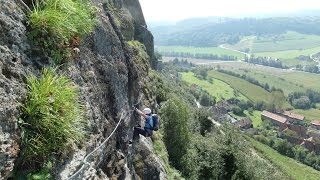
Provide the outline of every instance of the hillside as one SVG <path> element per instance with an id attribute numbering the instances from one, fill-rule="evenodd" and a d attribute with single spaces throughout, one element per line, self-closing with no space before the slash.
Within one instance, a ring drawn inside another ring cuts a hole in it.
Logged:
<path id="1" fill-rule="evenodd" d="M 197 26 L 191 26 L 192 22 L 196 25 L 198 21 L 202 22 L 198 19 L 192 19 L 179 22 L 174 25 L 166 26 L 155 26 L 150 28 L 155 38 L 155 44 L 165 46 L 188 46 L 205 47 L 218 46 L 222 44 L 234 44 L 239 42 L 244 36 L 270 36 L 283 34 L 289 31 L 293 31 L 304 34 L 313 35 L 320 35 L 320 30 L 318 26 L 320 18 L 316 17 L 308 18 L 310 17 L 273 17 L 271 18 L 263 18 L 259 19 L 249 18 L 238 19 L 222 18 L 215 18 L 216 20 L 204 19 L 203 21 L 207 20 L 207 23 L 202 23 Z"/>

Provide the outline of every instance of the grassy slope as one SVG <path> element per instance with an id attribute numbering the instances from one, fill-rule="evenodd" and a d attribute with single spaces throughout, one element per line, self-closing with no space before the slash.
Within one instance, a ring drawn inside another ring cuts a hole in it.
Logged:
<path id="1" fill-rule="evenodd" d="M 181 73 L 182 75 L 182 80 L 186 81 L 189 84 L 196 84 L 200 86 L 204 89 L 209 92 L 209 94 L 217 98 L 217 100 L 221 100 L 222 98 L 227 99 L 234 97 L 238 98 L 239 99 L 246 100 L 246 98 L 242 95 L 241 94 L 237 97 L 234 94 L 234 89 L 227 84 L 219 80 L 215 79 L 213 80 L 213 84 L 210 84 L 208 81 L 202 80 L 197 79 L 192 72 L 187 72 L 189 73 Z"/>
<path id="2" fill-rule="evenodd" d="M 175 46 L 156 46 L 155 49 L 156 49 L 160 52 L 180 52 L 196 54 L 197 53 L 202 54 L 206 54 L 221 55 L 226 55 L 235 56 L 239 59 L 243 59 L 244 57 L 244 55 L 238 52 L 233 51 L 224 49 L 219 47 L 193 47 Z"/>
<path id="3" fill-rule="evenodd" d="M 236 89 L 241 93 L 254 102 L 263 101 L 267 101 L 270 97 L 270 93 L 265 90 L 262 88 L 252 84 L 244 80 L 239 78 L 215 71 L 210 71 L 209 74 L 209 76 L 223 81 L 227 83 L 232 87 Z"/>
<path id="4" fill-rule="evenodd" d="M 288 157 L 282 155 L 270 147 L 259 142 L 251 138 L 249 138 L 249 140 L 256 150 L 263 154 L 264 156 L 279 167 L 286 173 L 292 177 L 293 179 L 302 180 L 314 180 L 319 179 L 320 175 L 320 172 L 308 166 L 302 164 Z"/>
<path id="5" fill-rule="evenodd" d="M 282 89 L 287 96 L 290 92 L 299 91 L 303 91 L 308 88 L 318 91 L 320 90 L 320 75 L 308 73 L 293 71 L 279 69 L 266 67 L 243 63 L 222 63 L 216 64 L 224 68 L 231 70 L 240 74 L 246 74 L 262 83 L 268 83 L 270 87 L 274 87 Z"/>

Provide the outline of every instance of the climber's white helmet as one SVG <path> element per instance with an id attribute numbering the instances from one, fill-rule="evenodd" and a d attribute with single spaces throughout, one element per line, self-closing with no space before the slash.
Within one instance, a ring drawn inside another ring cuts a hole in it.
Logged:
<path id="1" fill-rule="evenodd" d="M 143 110 L 145 114 L 151 114 L 151 109 L 150 108 L 146 108 Z"/>

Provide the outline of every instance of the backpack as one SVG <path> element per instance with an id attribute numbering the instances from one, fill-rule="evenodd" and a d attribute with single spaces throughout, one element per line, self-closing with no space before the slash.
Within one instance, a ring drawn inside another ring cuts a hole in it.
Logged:
<path id="1" fill-rule="evenodd" d="M 153 129 L 151 130 L 156 131 L 158 131 L 160 128 L 160 119 L 158 115 L 156 114 L 152 114 L 153 125 Z"/>

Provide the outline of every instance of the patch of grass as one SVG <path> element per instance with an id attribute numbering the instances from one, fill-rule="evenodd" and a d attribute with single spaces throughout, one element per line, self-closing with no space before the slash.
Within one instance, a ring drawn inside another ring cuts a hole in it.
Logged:
<path id="1" fill-rule="evenodd" d="M 58 63 L 65 57 L 67 53 L 60 50 L 69 47 L 70 42 L 72 38 L 84 36 L 92 31 L 96 23 L 94 15 L 94 9 L 91 5 L 88 0 L 47 0 L 43 1 L 39 0 L 36 0 L 32 12 L 29 17 L 29 23 L 32 29 L 30 35 L 35 44 L 42 48 L 46 51 L 49 51 L 49 56 L 52 56 Z"/>
<path id="2" fill-rule="evenodd" d="M 79 98 L 78 89 L 70 79 L 62 75 L 57 75 L 55 69 L 47 68 L 43 70 L 41 77 L 38 78 L 31 74 L 27 79 L 28 96 L 23 105 L 23 114 L 20 122 L 22 141 L 22 156 L 24 162 L 31 162 L 42 163 L 48 160 L 49 156 L 66 152 L 73 145 L 80 142 L 84 137 L 84 129 L 83 131 L 84 121 L 82 108 L 79 102 Z"/>
<path id="3" fill-rule="evenodd" d="M 248 110 L 245 110 L 244 112 L 245 116 L 246 114 L 253 122 L 254 129 L 255 128 L 259 127 L 262 123 L 261 116 L 261 111 L 254 110 L 251 114 Z"/>
<path id="4" fill-rule="evenodd" d="M 244 57 L 244 55 L 238 52 L 237 52 L 230 50 L 225 49 L 218 47 L 195 47 L 177 46 L 156 46 L 155 49 L 157 49 L 158 52 L 172 52 L 187 53 L 194 54 L 192 55 L 199 54 L 209 54 L 223 56 L 223 55 L 234 56 L 238 58 L 236 59 L 243 59 Z"/>
<path id="5" fill-rule="evenodd" d="M 311 167 L 304 165 L 291 158 L 282 155 L 270 147 L 259 142 L 251 138 L 247 137 L 247 138 L 258 152 L 259 152 L 273 163 L 283 170 L 286 173 L 291 176 L 292 179 L 305 180 L 315 180 L 319 179 L 320 175 L 320 172 L 316 170 Z"/>
<path id="6" fill-rule="evenodd" d="M 138 41 L 132 40 L 133 41 L 128 41 L 127 44 L 131 47 L 138 51 L 138 56 L 142 57 L 144 59 L 149 59 L 149 55 L 147 54 L 145 45 Z"/>
<path id="7" fill-rule="evenodd" d="M 217 79 L 214 79 L 212 83 L 210 83 L 207 81 L 196 78 L 192 72 L 187 72 L 189 73 L 181 73 L 182 75 L 182 80 L 187 82 L 189 85 L 194 84 L 195 84 L 201 87 L 205 90 L 212 96 L 216 97 L 217 99 L 217 101 L 224 99 L 228 99 L 235 98 L 242 100 L 247 100 L 247 98 L 240 93 L 239 92 L 237 97 L 236 94 L 235 96 L 234 89 L 227 84 Z"/>
<path id="8" fill-rule="evenodd" d="M 264 89 L 260 87 L 250 83 L 242 79 L 232 76 L 213 70 L 214 71 L 209 71 L 208 75 L 213 78 L 219 79 L 219 80 L 223 81 L 228 84 L 233 88 L 237 90 L 253 102 L 266 101 L 269 99 L 270 99 L 270 93 Z"/>
<path id="9" fill-rule="evenodd" d="M 53 178 L 51 174 L 50 174 L 52 170 L 52 164 L 53 163 L 50 162 L 46 163 L 40 171 L 32 173 L 29 173 L 27 176 L 27 180 L 53 180 Z"/>

